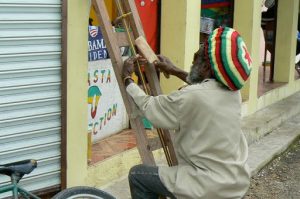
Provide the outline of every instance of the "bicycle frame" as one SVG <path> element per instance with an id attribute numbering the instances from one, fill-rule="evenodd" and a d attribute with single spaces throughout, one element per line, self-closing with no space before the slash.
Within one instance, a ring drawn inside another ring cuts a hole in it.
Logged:
<path id="1" fill-rule="evenodd" d="M 12 193 L 13 199 L 18 199 L 18 195 L 19 193 L 26 199 L 41 199 L 41 198 L 29 192 L 18 185 L 18 179 L 19 177 L 12 175 L 11 178 L 11 184 L 2 186 L 0 188 L 0 193 L 4 193 L 7 192 L 12 191 Z"/>

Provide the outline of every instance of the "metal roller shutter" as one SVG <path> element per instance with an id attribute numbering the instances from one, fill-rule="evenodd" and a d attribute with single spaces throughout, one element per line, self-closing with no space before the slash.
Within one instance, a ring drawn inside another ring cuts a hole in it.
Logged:
<path id="1" fill-rule="evenodd" d="M 57 185 L 60 185 L 60 166 L 61 114 L 61 43 L 61 0 L 0 0 L 0 164 L 26 159 L 38 159 L 38 168 L 29 175 L 24 178 L 21 182 L 26 189 L 33 190 L 43 189 Z M 9 178 L 0 175 L 0 185 L 8 183 Z M 0 199 L 8 195 L 1 194 Z"/>

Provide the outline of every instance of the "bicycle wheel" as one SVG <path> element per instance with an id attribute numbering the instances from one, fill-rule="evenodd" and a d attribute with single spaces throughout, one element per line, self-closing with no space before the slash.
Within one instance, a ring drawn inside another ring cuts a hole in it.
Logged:
<path id="1" fill-rule="evenodd" d="M 101 190 L 91 187 L 81 186 L 77 186 L 79 187 L 74 187 L 63 190 L 51 198 L 54 199 L 116 199 L 116 198 L 105 192 Z"/>

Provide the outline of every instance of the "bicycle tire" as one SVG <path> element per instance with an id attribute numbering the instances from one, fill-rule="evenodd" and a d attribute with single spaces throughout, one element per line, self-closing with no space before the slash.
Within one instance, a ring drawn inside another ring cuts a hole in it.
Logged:
<path id="1" fill-rule="evenodd" d="M 82 186 L 76 186 L 78 187 L 73 187 L 63 190 L 51 198 L 54 199 L 116 199 L 116 198 L 109 194 L 103 191 L 92 187 Z"/>

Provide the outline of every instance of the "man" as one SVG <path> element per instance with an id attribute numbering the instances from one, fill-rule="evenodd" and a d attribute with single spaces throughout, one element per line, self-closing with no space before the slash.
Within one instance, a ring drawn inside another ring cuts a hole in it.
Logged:
<path id="1" fill-rule="evenodd" d="M 138 165 L 131 168 L 129 175 L 129 181 L 132 199 L 157 199 L 159 195 L 181 199 L 197 199 L 242 198 L 248 189 L 250 178 L 249 172 L 246 162 L 248 154 L 247 142 L 241 130 L 241 98 L 239 90 L 244 84 L 250 74 L 251 68 L 251 60 L 243 40 L 235 30 L 228 28 L 219 28 L 213 31 L 205 45 L 200 46 L 199 51 L 195 53 L 190 73 L 181 70 L 173 65 L 167 58 L 160 56 L 160 61 L 155 65 L 162 71 L 178 77 L 190 85 L 168 95 L 160 95 L 155 97 L 147 95 L 134 83 L 131 77 L 136 59 L 132 57 L 124 62 L 123 76 L 127 91 L 146 118 L 150 120 L 155 127 L 174 130 L 174 146 L 178 160 L 178 165 L 170 167 L 162 166 L 158 167 L 154 166 Z"/>

